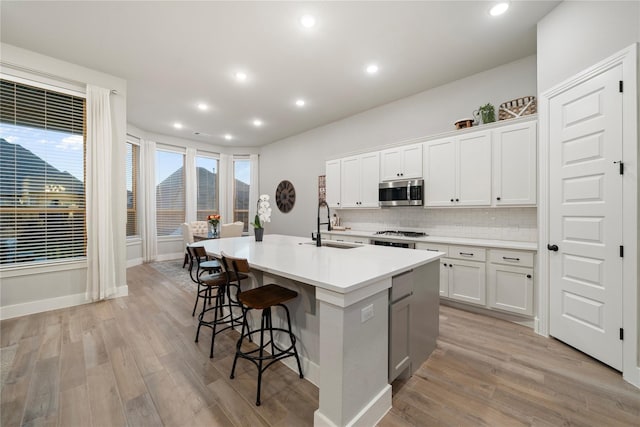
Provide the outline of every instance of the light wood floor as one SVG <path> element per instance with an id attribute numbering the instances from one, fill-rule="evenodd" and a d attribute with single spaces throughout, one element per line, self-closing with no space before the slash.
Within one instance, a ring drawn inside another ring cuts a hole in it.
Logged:
<path id="1" fill-rule="evenodd" d="M 198 345 L 193 342 L 196 323 L 190 314 L 195 296 L 174 285 L 170 279 L 147 265 L 128 269 L 129 297 L 0 322 L 3 359 L 12 362 L 2 371 L 1 425 L 5 427 L 21 425 L 82 426 L 205 426 L 311 426 L 318 403 L 318 389 L 282 365 L 266 370 L 261 407 L 254 407 L 256 369 L 248 363 L 239 363 L 235 380 L 228 378 L 237 332 L 219 335 L 216 341 L 216 358 L 208 359 L 210 332 L 205 330 Z M 619 373 L 554 340 L 540 337 L 525 327 L 441 306 L 441 334 L 436 351 L 412 378 L 393 384 L 393 408 L 381 422 L 380 426 L 508 426 L 531 425 L 640 426 L 640 391 L 624 382 Z"/>

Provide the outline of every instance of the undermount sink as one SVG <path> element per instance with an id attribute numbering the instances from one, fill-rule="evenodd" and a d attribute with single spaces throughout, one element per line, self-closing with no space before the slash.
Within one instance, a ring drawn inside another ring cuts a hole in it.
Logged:
<path id="1" fill-rule="evenodd" d="M 363 246 L 362 244 L 351 243 L 349 242 L 327 241 L 322 241 L 321 246 L 325 247 L 329 247 L 343 249 L 351 249 Z M 312 242 L 299 243 L 301 244 L 317 246 L 315 241 L 311 241 Z"/>

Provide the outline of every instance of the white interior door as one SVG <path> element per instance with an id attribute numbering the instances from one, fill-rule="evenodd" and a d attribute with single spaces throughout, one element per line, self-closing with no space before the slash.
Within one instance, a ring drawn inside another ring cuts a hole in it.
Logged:
<path id="1" fill-rule="evenodd" d="M 619 333 L 622 323 L 622 259 L 619 254 L 622 241 L 622 179 L 617 162 L 622 158 L 622 95 L 619 91 L 619 82 L 622 77 L 622 69 L 619 65 L 551 99 L 549 106 L 550 125 L 549 158 L 549 243 L 551 252 L 549 264 L 550 280 L 550 331 L 551 335 L 617 369 L 622 369 L 622 344 Z"/>

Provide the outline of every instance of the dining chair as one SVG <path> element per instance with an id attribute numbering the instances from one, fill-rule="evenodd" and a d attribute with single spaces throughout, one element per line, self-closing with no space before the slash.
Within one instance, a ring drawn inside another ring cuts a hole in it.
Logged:
<path id="1" fill-rule="evenodd" d="M 222 224 L 220 230 L 220 238 L 234 237 L 238 237 L 242 236 L 242 234 L 244 227 L 244 223 L 240 221 L 237 221 L 233 223 Z"/>
<path id="2" fill-rule="evenodd" d="M 192 261 L 189 255 L 187 248 L 188 245 L 194 242 L 194 234 L 203 234 L 207 233 L 208 228 L 207 221 L 194 221 L 190 222 L 186 222 L 181 224 L 181 228 L 183 237 L 183 242 L 185 249 L 184 261 L 182 268 L 184 268 L 189 262 L 189 271 L 191 271 L 192 265 Z"/>

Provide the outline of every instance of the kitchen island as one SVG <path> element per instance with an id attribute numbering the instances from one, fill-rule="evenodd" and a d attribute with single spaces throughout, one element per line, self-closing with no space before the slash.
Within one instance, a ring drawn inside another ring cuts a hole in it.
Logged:
<path id="1" fill-rule="evenodd" d="M 390 321 L 389 312 L 390 290 L 396 277 L 410 277 L 410 281 L 403 279 L 398 287 L 406 288 L 407 297 L 415 295 L 424 304 L 411 312 L 405 310 L 406 328 L 410 325 L 410 317 L 425 325 L 420 334 L 406 333 L 406 346 L 409 338 L 420 342 L 412 348 L 422 349 L 420 354 L 413 351 L 407 374 L 413 372 L 435 347 L 438 323 L 438 310 L 439 258 L 445 254 L 366 245 L 348 245 L 323 242 L 329 246 L 318 247 L 307 238 L 279 235 L 266 235 L 263 242 L 255 242 L 253 236 L 202 241 L 196 244 L 205 247 L 208 254 L 218 257 L 223 253 L 236 257 L 246 258 L 255 274 L 256 284 L 277 283 L 297 291 L 300 295 L 291 305 L 295 334 L 298 336 L 304 376 L 319 387 L 319 406 L 314 415 L 314 426 L 374 425 L 391 407 L 391 387 L 389 383 Z"/>

